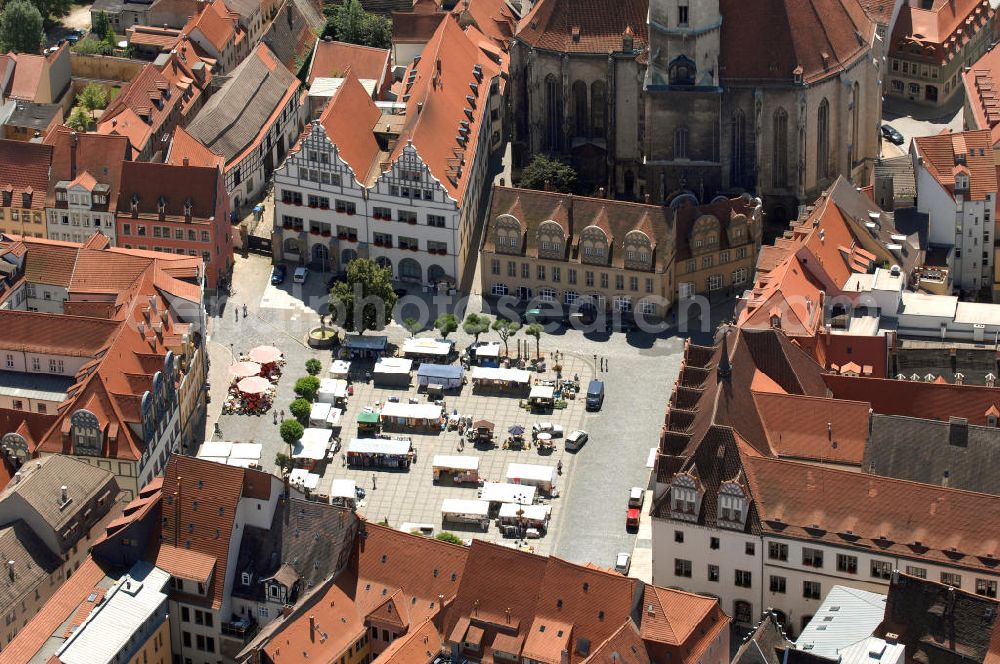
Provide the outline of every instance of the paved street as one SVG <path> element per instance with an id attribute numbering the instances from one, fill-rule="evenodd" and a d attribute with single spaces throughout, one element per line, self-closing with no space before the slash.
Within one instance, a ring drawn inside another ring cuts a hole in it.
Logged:
<path id="1" fill-rule="evenodd" d="M 542 455 L 536 450 L 475 450 L 469 445 L 462 454 L 480 456 L 481 475 L 490 480 L 502 480 L 508 462 L 553 465 L 562 459 L 565 473 L 557 481 L 560 496 L 551 500 L 552 519 L 548 536 L 530 543 L 539 553 L 552 553 L 573 561 L 611 566 L 618 551 L 632 551 L 636 536 L 626 532 L 624 522 L 628 488 L 649 484 L 648 453 L 656 444 L 667 398 L 679 366 L 683 345 L 681 337 L 665 335 L 658 339 L 642 333 L 585 335 L 578 330 L 562 329 L 542 337 L 541 351 L 548 356 L 558 349 L 564 355 L 564 376 L 578 373 L 584 386 L 592 375 L 605 379 L 607 387 L 605 405 L 600 413 L 585 413 L 582 399 L 570 401 L 567 408 L 540 417 L 520 409 L 516 398 L 473 395 L 471 385 L 465 386 L 459 396 L 446 397 L 448 410 L 495 422 L 499 436 L 513 423 L 529 426 L 543 419 L 564 425 L 567 432 L 578 427 L 590 432 L 590 442 L 577 453 L 564 452 L 561 440 L 552 455 Z M 274 471 L 274 454 L 285 450 L 270 412 L 262 416 L 220 415 L 228 382 L 227 369 L 232 357 L 259 344 L 274 344 L 283 350 L 287 363 L 277 389 L 276 405 L 287 410 L 295 380 L 304 374 L 304 360 L 315 357 L 329 367 L 331 352 L 311 350 L 305 343 L 307 331 L 318 324 L 319 312 L 325 308 L 325 275 L 312 274 L 304 288 L 288 281 L 277 287 L 269 285 L 270 261 L 263 257 L 237 258 L 234 292 L 226 302 L 214 303 L 209 349 L 212 361 L 209 423 L 219 422 L 224 440 L 262 443 L 264 469 Z M 434 454 L 457 454 L 458 433 L 446 431 L 438 435 L 412 435 L 419 461 L 407 472 L 376 471 L 376 489 L 371 491 L 372 471 L 344 468 L 339 458 L 327 467 L 320 487 L 327 486 L 335 478 L 354 478 L 368 493 L 358 509 L 372 520 L 386 519 L 394 527 L 406 522 L 429 523 L 441 528 L 440 508 L 442 498 L 477 498 L 476 488 L 432 484 L 431 461 Z M 356 412 L 393 394 L 403 399 L 417 396 L 415 386 L 405 391 L 378 388 L 356 381 L 341 436 L 345 444 L 356 435 Z M 495 525 L 486 533 L 449 524 L 445 527 L 463 537 L 500 538 Z M 397 344 L 408 334 L 394 323 L 385 333 Z M 452 336 L 460 349 L 472 341 L 461 330 Z M 601 357 L 607 361 L 607 373 L 597 370 Z M 468 306 L 476 310 L 481 304 L 473 297 Z M 515 354 L 516 338 L 510 341 L 511 352 Z M 242 305 L 247 304 L 247 318 L 243 318 Z"/>

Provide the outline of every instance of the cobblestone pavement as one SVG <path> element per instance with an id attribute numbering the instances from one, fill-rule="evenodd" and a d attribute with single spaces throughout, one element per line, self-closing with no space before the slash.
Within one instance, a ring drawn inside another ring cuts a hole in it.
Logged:
<path id="1" fill-rule="evenodd" d="M 565 472 L 556 480 L 560 496 L 551 500 L 552 514 L 548 536 L 529 542 L 541 553 L 552 553 L 573 561 L 612 566 L 616 552 L 633 550 L 636 535 L 625 532 L 624 521 L 628 488 L 648 485 L 650 472 L 646 464 L 650 449 L 656 446 L 666 402 L 680 363 L 683 341 L 679 336 L 634 334 L 585 335 L 575 330 L 562 329 L 541 337 L 541 353 L 562 352 L 565 377 L 577 373 L 584 384 L 594 375 L 606 381 L 606 401 L 600 413 L 585 413 L 582 399 L 570 401 L 566 409 L 538 417 L 518 408 L 518 398 L 474 395 L 468 384 L 459 395 L 446 396 L 447 410 L 494 422 L 500 438 L 511 424 L 519 423 L 529 429 L 533 422 L 545 420 L 563 425 L 567 433 L 576 427 L 589 431 L 591 440 L 577 453 L 567 453 L 558 439 L 555 453 L 543 456 L 536 450 L 477 450 L 467 445 L 463 454 L 480 457 L 480 475 L 490 480 L 502 480 L 510 462 L 555 465 L 561 458 Z M 304 344 L 308 330 L 318 324 L 320 310 L 325 310 L 325 275 L 312 274 L 304 288 L 287 282 L 277 287 L 269 285 L 270 263 L 265 257 L 237 258 L 234 279 L 235 293 L 214 307 L 209 348 L 212 363 L 209 423 L 219 422 L 223 439 L 262 443 L 264 468 L 274 472 L 274 454 L 285 450 L 269 412 L 263 416 L 219 415 L 228 384 L 227 371 L 232 356 L 260 344 L 275 344 L 286 354 L 286 370 L 278 384 L 276 407 L 288 410 L 295 380 L 305 374 L 304 361 L 314 357 L 321 360 L 325 371 L 331 360 L 330 351 L 315 351 Z M 405 522 L 430 523 L 441 529 L 440 504 L 444 498 L 477 498 L 476 488 L 432 484 L 431 460 L 435 454 L 457 454 L 458 432 L 444 432 L 438 435 L 412 435 L 419 460 L 408 472 L 375 471 L 377 489 L 372 490 L 372 471 L 344 468 L 339 457 L 326 468 L 320 487 L 327 486 L 335 478 L 354 478 L 368 493 L 358 509 L 372 520 L 386 519 L 395 527 Z M 415 386 L 407 390 L 384 389 L 356 381 L 341 436 L 345 445 L 355 436 L 357 412 L 394 394 L 402 399 L 417 396 Z M 500 539 L 495 524 L 485 533 L 448 524 L 446 529 L 465 537 Z M 408 334 L 394 323 L 384 333 L 399 344 Z M 451 336 L 462 349 L 472 340 L 460 330 Z M 478 297 L 469 303 L 470 310 L 479 307 Z M 509 341 L 512 354 L 516 353 L 516 338 Z M 243 318 L 242 305 L 247 304 L 247 318 Z M 488 332 L 483 339 L 496 338 Z"/>

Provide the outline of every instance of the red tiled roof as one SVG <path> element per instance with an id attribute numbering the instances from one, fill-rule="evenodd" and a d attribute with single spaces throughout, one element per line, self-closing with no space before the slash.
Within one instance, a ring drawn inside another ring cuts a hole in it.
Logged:
<path id="1" fill-rule="evenodd" d="M 1000 497 L 799 462 L 743 456 L 742 463 L 763 531 L 805 540 L 846 541 L 894 556 L 929 559 L 975 569 L 995 569 L 995 558 L 1000 555 Z"/>
<path id="2" fill-rule="evenodd" d="M 8 57 L 14 58 L 15 64 L 14 74 L 10 84 L 9 96 L 19 100 L 34 101 L 45 69 L 46 60 L 45 56 L 26 53 L 12 53 Z"/>
<path id="3" fill-rule="evenodd" d="M 386 78 L 390 63 L 388 50 L 352 44 L 344 42 L 318 40 L 309 72 L 308 81 L 309 86 L 319 77 L 344 77 L 349 71 L 359 79 L 370 79 L 380 83 Z"/>
<path id="4" fill-rule="evenodd" d="M 336 146 L 340 158 L 354 173 L 355 179 L 364 184 L 372 167 L 379 154 L 379 147 L 372 132 L 381 115 L 371 98 L 361 85 L 357 78 L 351 70 L 336 92 L 319 119 L 331 142 Z"/>
<path id="5" fill-rule="evenodd" d="M 754 393 L 754 401 L 759 413 L 771 448 L 776 456 L 796 459 L 848 464 L 854 466 L 861 466 L 867 441 L 870 403 L 795 395 Z"/>
<path id="6" fill-rule="evenodd" d="M 721 0 L 718 7 L 721 15 L 731 18 L 722 22 L 721 37 L 720 78 L 724 81 L 781 81 L 791 83 L 798 69 L 804 81 L 810 82 L 838 75 L 859 58 L 868 53 L 874 32 L 874 25 L 856 0 L 754 0 L 748 4 L 745 0 Z M 746 44 L 756 43 L 763 34 L 769 35 L 765 48 L 747 49 Z"/>
<path id="7" fill-rule="evenodd" d="M 0 190 L 3 190 L 5 199 L 10 193 L 10 203 L 0 200 L 0 206 L 41 210 L 45 208 L 48 177 L 53 151 L 51 146 L 28 142 L 0 139 Z M 26 194 L 29 199 L 29 205 L 24 205 Z"/>
<path id="8" fill-rule="evenodd" d="M 1000 48 L 993 48 L 988 51 L 966 71 L 962 74 L 966 99 L 975 122 L 971 128 L 990 130 L 993 145 L 1000 143 Z"/>
<path id="9" fill-rule="evenodd" d="M 870 18 L 875 22 L 882 25 L 888 26 L 891 19 L 894 7 L 896 3 L 895 0 L 859 0 L 862 7 Z"/>
<path id="10" fill-rule="evenodd" d="M 442 644 L 441 636 L 432 620 L 428 619 L 415 628 L 411 628 L 407 633 L 397 638 L 374 660 L 374 664 L 413 664 L 419 662 L 431 662 L 441 650 Z"/>
<path id="11" fill-rule="evenodd" d="M 52 324 L 52 316 L 46 313 L 0 309 L 0 348 L 24 352 L 83 357 L 93 357 L 106 347 L 121 325 L 119 321 L 69 316 L 60 316 L 57 324 Z"/>
<path id="12" fill-rule="evenodd" d="M 994 12 L 988 0 L 935 0 L 931 8 L 926 9 L 906 3 L 901 6 L 889 43 L 890 53 L 906 48 L 907 57 L 912 57 L 914 49 L 923 49 L 922 55 L 944 64 L 953 59 L 978 31 L 987 25 Z"/>
<path id="13" fill-rule="evenodd" d="M 224 51 L 227 45 L 236 41 L 238 33 L 242 33 L 238 15 L 230 11 L 222 0 L 216 0 L 212 2 L 202 3 L 202 9 L 199 14 L 191 19 L 184 29 L 184 34 L 189 35 L 196 27 L 220 54 Z"/>
<path id="14" fill-rule="evenodd" d="M 821 331 L 814 348 L 814 352 L 819 362 L 827 369 L 831 369 L 833 365 L 843 366 L 852 361 L 863 367 L 871 367 L 871 377 L 878 378 L 887 378 L 887 338 L 883 336 L 870 336 L 843 334 L 829 334 Z"/>
<path id="15" fill-rule="evenodd" d="M 954 196 L 954 169 L 959 163 L 960 155 L 964 155 L 964 160 L 969 172 L 969 198 L 973 200 L 983 200 L 987 194 L 997 192 L 998 187 L 996 170 L 992 154 L 992 138 L 989 130 L 973 130 L 959 133 L 943 133 L 932 136 L 918 137 L 914 139 L 918 156 L 923 158 L 923 165 L 945 190 Z"/>
<path id="16" fill-rule="evenodd" d="M 995 404 L 1000 404 L 1000 389 L 966 384 L 960 385 L 951 384 L 943 385 L 920 381 L 858 377 L 829 374 L 824 374 L 823 378 L 835 399 L 853 399 L 870 403 L 874 412 L 887 415 L 898 415 L 946 421 L 952 416 L 967 418 L 970 424 L 986 425 L 985 415 L 988 409 Z"/>
<path id="17" fill-rule="evenodd" d="M 622 49 L 622 35 L 629 27 L 634 33 L 634 45 L 640 50 L 647 42 L 647 26 L 648 0 L 624 0 L 611 4 L 603 0 L 542 0 L 533 6 L 530 12 L 520 21 L 517 31 L 518 40 L 536 48 L 561 52 L 605 54 Z"/>
<path id="18" fill-rule="evenodd" d="M 217 561 L 216 557 L 193 550 L 188 550 L 168 544 L 160 544 L 155 561 L 156 566 L 176 577 L 208 584 Z"/>
<path id="19" fill-rule="evenodd" d="M 224 168 L 225 158 L 211 151 L 182 127 L 178 126 L 174 131 L 169 151 L 167 156 L 166 163 L 177 166 L 182 166 L 186 165 L 203 167 Z"/>
<path id="20" fill-rule="evenodd" d="M 118 206 L 119 214 L 129 215 L 133 196 L 138 196 L 138 213 L 159 215 L 158 204 L 162 196 L 166 206 L 166 216 L 185 218 L 184 204 L 190 200 L 192 206 L 191 219 L 205 221 L 217 214 L 220 171 L 214 166 L 167 164 L 148 162 L 126 162 L 123 166 Z"/>
<path id="21" fill-rule="evenodd" d="M 72 614 L 94 589 L 96 584 L 105 576 L 104 572 L 92 558 L 88 556 L 70 578 L 62 584 L 44 605 L 44 609 L 37 613 L 0 654 L 0 664 L 28 664 L 45 643 Z"/>
<path id="22" fill-rule="evenodd" d="M 125 135 L 136 153 L 142 152 L 151 136 L 155 134 L 161 126 L 170 121 L 175 113 L 175 109 L 183 98 L 178 89 L 171 89 L 171 83 L 164 74 L 151 63 L 144 67 L 109 105 L 102 115 L 100 123 L 97 128 L 97 133 Z"/>
<path id="23" fill-rule="evenodd" d="M 284 625 L 282 630 L 271 638 L 262 650 L 273 664 L 297 663 L 304 661 L 335 662 L 352 645 L 365 634 L 367 627 L 352 598 L 354 588 L 352 577 L 342 573 L 329 587 L 307 610 L 308 616 L 304 614 Z"/>

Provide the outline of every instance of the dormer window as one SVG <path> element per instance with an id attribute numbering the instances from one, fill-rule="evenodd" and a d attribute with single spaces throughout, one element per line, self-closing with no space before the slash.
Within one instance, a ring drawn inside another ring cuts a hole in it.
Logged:
<path id="1" fill-rule="evenodd" d="M 962 173 L 958 173 L 955 178 L 955 187 L 956 191 L 964 191 L 968 189 L 968 176 Z"/>
<path id="2" fill-rule="evenodd" d="M 158 213 L 162 215 L 165 214 L 166 205 L 166 201 L 165 197 L 161 196 L 158 200 L 157 207 Z"/>
<path id="3" fill-rule="evenodd" d="M 676 519 L 680 519 L 688 521 L 697 521 L 700 510 L 700 505 L 703 493 L 696 481 L 690 474 L 683 473 L 675 476 L 671 483 L 671 497 L 670 501 L 671 511 L 671 516 Z"/>
<path id="4" fill-rule="evenodd" d="M 748 512 L 748 500 L 740 484 L 735 481 L 729 481 L 721 484 L 718 495 L 717 516 L 717 525 L 740 530 L 744 529 Z"/>
<path id="5" fill-rule="evenodd" d="M 134 193 L 130 200 L 130 209 L 132 213 L 138 213 L 139 195 Z"/>
<path id="6" fill-rule="evenodd" d="M 189 197 L 184 204 L 184 213 L 185 217 L 189 218 L 192 216 L 193 206 L 192 200 Z"/>

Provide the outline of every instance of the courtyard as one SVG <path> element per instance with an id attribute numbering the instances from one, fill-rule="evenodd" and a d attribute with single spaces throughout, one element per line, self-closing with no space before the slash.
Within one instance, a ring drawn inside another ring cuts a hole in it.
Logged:
<path id="1" fill-rule="evenodd" d="M 436 531 L 447 530 L 464 539 L 481 538 L 534 547 L 535 552 L 554 554 L 572 561 L 612 566 L 616 553 L 649 547 L 625 529 L 625 508 L 629 487 L 649 485 L 650 469 L 647 464 L 650 449 L 656 446 L 667 400 L 683 353 L 683 338 L 671 333 L 655 336 L 639 332 L 587 334 L 562 327 L 541 337 L 541 353 L 549 358 L 558 350 L 566 378 L 577 374 L 583 389 L 591 378 L 601 378 L 606 383 L 606 400 L 600 412 L 586 412 L 582 395 L 548 414 L 532 414 L 518 406 L 521 398 L 474 393 L 470 382 L 457 393 L 445 393 L 446 412 L 494 422 L 496 437 L 502 441 L 511 425 L 520 424 L 530 432 L 532 423 L 546 421 L 563 426 L 566 433 L 579 428 L 589 432 L 589 441 L 577 452 L 566 452 L 563 438 L 556 438 L 554 452 L 542 455 L 535 446 L 524 450 L 460 448 L 458 431 L 404 434 L 411 438 L 417 461 L 406 472 L 347 467 L 338 453 L 323 471 L 319 488 L 328 487 L 336 479 L 352 479 L 366 492 L 357 509 L 372 521 L 386 521 L 394 527 L 410 524 L 432 524 Z M 325 310 L 326 275 L 313 273 L 305 284 L 269 284 L 271 265 L 266 257 L 254 256 L 237 259 L 233 294 L 210 305 L 211 399 L 208 422 L 220 424 L 219 440 L 261 443 L 263 469 L 276 473 L 275 455 L 288 449 L 279 436 L 271 411 L 261 415 L 220 414 L 229 381 L 227 371 L 234 358 L 258 345 L 275 345 L 283 351 L 286 363 L 275 397 L 276 409 L 289 411 L 295 380 L 305 374 L 305 361 L 314 358 L 322 362 L 324 377 L 333 359 L 331 351 L 312 350 L 305 341 L 309 329 L 318 325 L 320 312 Z M 538 540 L 504 539 L 494 523 L 484 532 L 475 524 L 442 523 L 441 502 L 449 498 L 477 500 L 479 490 L 473 485 L 434 484 L 431 461 L 435 455 L 479 456 L 479 474 L 484 480 L 502 482 L 509 464 L 518 463 L 552 467 L 562 461 L 563 473 L 555 477 L 556 497 L 540 499 L 551 508 L 548 532 Z M 426 404 L 426 395 L 417 392 L 415 375 L 408 389 L 381 388 L 363 380 L 354 380 L 340 435 L 344 448 L 356 437 L 358 412 L 394 397 L 404 404 L 411 398 Z M 392 344 L 400 345 L 410 334 L 395 322 L 382 332 Z M 473 339 L 460 330 L 449 337 L 463 350 Z M 536 379 L 554 379 L 551 358 L 544 373 L 534 373 Z M 535 340 L 520 335 L 529 353 L 535 354 Z M 477 312 L 482 305 L 475 296 L 464 307 Z M 517 356 L 517 336 L 509 341 L 511 354 Z M 496 334 L 485 333 L 482 340 L 496 340 Z M 419 337 L 435 337 L 435 333 L 424 331 Z"/>

